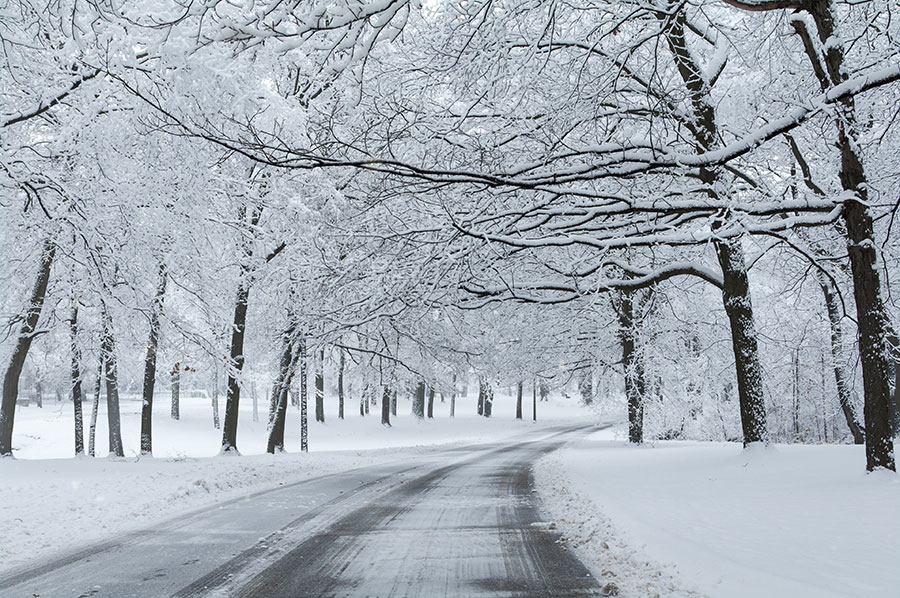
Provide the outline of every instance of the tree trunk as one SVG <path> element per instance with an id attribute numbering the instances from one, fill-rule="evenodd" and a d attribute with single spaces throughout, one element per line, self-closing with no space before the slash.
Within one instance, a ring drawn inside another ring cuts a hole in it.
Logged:
<path id="1" fill-rule="evenodd" d="M 324 401 L 324 348 L 322 348 L 319 353 L 315 375 L 315 396 L 316 402 L 315 413 L 317 422 L 325 422 Z"/>
<path id="2" fill-rule="evenodd" d="M 170 415 L 173 420 L 180 420 L 180 392 L 181 370 L 180 362 L 176 362 L 170 374 L 171 400 L 171 406 Z"/>
<path id="3" fill-rule="evenodd" d="M 479 376 L 478 398 L 477 403 L 477 414 L 480 416 L 484 416 L 485 396 L 485 383 L 482 377 Z"/>
<path id="4" fill-rule="evenodd" d="M 90 457 L 95 457 L 95 443 L 99 404 L 101 392 L 102 382 L 104 371 L 104 360 L 101 352 L 100 362 L 94 390 L 94 397 L 92 405 L 91 417 L 89 431 L 89 444 L 88 453 Z"/>
<path id="5" fill-rule="evenodd" d="M 819 281 L 824 296 L 830 327 L 832 364 L 838 395 L 838 400 L 846 422 L 856 445 L 865 443 L 865 437 L 853 409 L 853 398 L 850 383 L 850 376 L 844 364 L 843 351 L 843 332 L 841 328 L 841 310 L 836 291 L 831 281 L 820 274 Z"/>
<path id="6" fill-rule="evenodd" d="M 80 368 L 80 361 L 81 357 L 77 340 L 77 327 L 78 305 L 77 300 L 73 300 L 71 315 L 69 322 L 70 326 L 71 348 L 71 385 L 74 416 L 74 440 L 75 456 L 82 456 L 85 451 L 84 446 L 82 396 L 82 390 Z"/>
<path id="7" fill-rule="evenodd" d="M 890 366 L 885 342 L 889 332 L 887 314 L 881 293 L 880 270 L 873 227 L 873 219 L 868 199 L 869 185 L 860 154 L 854 100 L 851 96 L 836 103 L 835 122 L 841 155 L 840 178 L 843 189 L 852 197 L 844 202 L 842 216 L 845 225 L 857 313 L 860 360 L 863 372 L 865 437 L 866 443 L 867 471 L 871 471 L 877 468 L 896 469 L 889 420 L 890 383 Z M 830 87 L 841 84 L 847 77 L 844 67 L 844 50 L 840 35 L 835 32 L 836 14 L 833 0 L 818 0 L 809 3 L 807 8 L 815 21 L 820 41 L 825 49 L 824 60 L 828 81 L 821 72 L 819 52 L 805 43 L 808 56 L 819 73 L 821 86 Z M 802 38 L 800 26 L 795 25 Z"/>
<path id="8" fill-rule="evenodd" d="M 522 410 L 523 392 L 523 382 L 519 381 L 517 385 L 517 392 L 516 415 L 516 420 L 523 420 Z"/>
<path id="9" fill-rule="evenodd" d="M 425 407 L 424 405 L 425 401 L 426 387 L 424 381 L 419 381 L 416 387 L 415 396 L 413 403 L 413 413 L 419 420 L 424 419 L 425 412 L 424 411 Z"/>
<path id="10" fill-rule="evenodd" d="M 244 276 L 240 282 L 236 298 L 233 319 L 230 352 L 230 366 L 228 376 L 227 390 L 221 452 L 225 454 L 229 453 L 240 454 L 237 447 L 236 440 L 240 398 L 241 389 L 240 378 L 245 361 L 244 354 L 244 341 L 249 292 L 248 272 L 244 272 Z"/>
<path id="11" fill-rule="evenodd" d="M 143 384 L 143 397 L 141 419 L 140 450 L 142 455 L 152 455 L 152 411 L 156 372 L 158 343 L 159 339 L 160 321 L 166 289 L 167 277 L 165 266 L 161 264 L 159 268 L 159 279 L 156 294 L 151 311 L 149 337 L 146 350 Z"/>
<path id="12" fill-rule="evenodd" d="M 382 397 L 381 414 L 382 414 L 381 421 L 382 425 L 391 426 L 390 417 L 391 388 L 384 385 Z"/>
<path id="13" fill-rule="evenodd" d="M 492 416 L 493 390 L 489 382 L 485 380 L 485 392 L 483 409 L 484 413 L 483 412 L 484 417 L 489 418 Z"/>
<path id="14" fill-rule="evenodd" d="M 535 380 L 533 383 L 533 421 L 536 422 L 537 420 L 537 383 Z"/>
<path id="15" fill-rule="evenodd" d="M 109 453 L 118 457 L 124 457 L 124 449 L 121 434 L 117 370 L 117 365 L 111 318 L 104 307 L 103 319 L 104 319 L 101 350 L 105 364 L 105 373 L 109 435 Z"/>
<path id="16" fill-rule="evenodd" d="M 730 322 L 735 362 L 744 446 L 754 442 L 768 442 L 768 435 L 761 372 L 747 271 L 740 239 L 715 240 L 714 245 L 723 276 L 723 303 Z M 690 50 L 685 37 L 686 19 L 683 6 L 678 5 L 677 15 L 659 14 L 665 29 L 666 42 L 672 54 L 681 79 L 689 95 L 693 111 L 694 137 L 701 150 L 708 151 L 720 149 L 720 136 L 716 122 L 715 102 L 711 95 L 710 84 L 703 74 L 703 70 Z M 721 169 L 713 168 L 701 168 L 698 175 L 710 194 L 719 194 L 721 189 L 728 189 L 729 185 Z M 716 229 L 723 223 L 714 221 L 712 228 Z"/>
<path id="17" fill-rule="evenodd" d="M 38 380 L 35 386 L 35 396 L 36 404 L 38 408 L 42 408 L 42 381 Z"/>
<path id="18" fill-rule="evenodd" d="M 300 379 L 300 394 L 301 448 L 301 452 L 308 452 L 308 403 L 307 380 L 307 364 L 306 339 L 302 337 L 298 339 L 299 347 L 299 355 L 300 363 L 299 367 Z"/>
<path id="19" fill-rule="evenodd" d="M 212 387 L 210 395 L 213 419 L 214 429 L 220 429 L 220 420 L 218 396 L 218 367 L 216 366 L 214 370 Z"/>
<path id="20" fill-rule="evenodd" d="M 623 362 L 623 368 L 629 425 L 629 442 L 640 445 L 643 441 L 643 420 L 645 388 L 641 355 L 637 347 L 636 328 L 634 316 L 635 298 L 635 292 L 622 291 L 619 295 L 616 307 L 620 326 L 619 335 L 622 346 Z"/>
<path id="21" fill-rule="evenodd" d="M 392 417 L 397 415 L 397 400 L 398 392 L 395 386 L 392 392 L 390 409 Z"/>
<path id="22" fill-rule="evenodd" d="M 726 241 L 718 241 L 714 244 L 723 275 L 723 301 L 726 312 L 729 318 L 735 362 L 744 447 L 753 442 L 768 442 L 768 436 L 766 412 L 758 350 L 747 271 L 739 238 Z"/>
<path id="23" fill-rule="evenodd" d="M 435 391 L 433 387 L 429 387 L 428 391 L 427 410 L 427 419 L 433 419 L 434 415 L 433 414 L 434 405 Z"/>
<path id="24" fill-rule="evenodd" d="M 345 359 L 345 354 L 343 349 L 339 349 L 340 353 L 339 359 L 338 378 L 337 382 L 338 390 L 338 418 L 342 420 L 344 419 L 344 381 Z"/>
<path id="25" fill-rule="evenodd" d="M 793 406 L 792 413 L 793 433 L 794 437 L 792 441 L 797 442 L 800 438 L 800 396 L 799 381 L 800 377 L 799 372 L 799 350 L 795 349 L 792 356 L 793 374 Z"/>
<path id="26" fill-rule="evenodd" d="M 279 373 L 273 386 L 269 419 L 268 424 L 268 436 L 267 453 L 283 452 L 285 442 L 284 437 L 287 406 L 294 368 L 299 353 L 294 348 L 294 328 L 292 327 L 285 332 L 283 337 L 282 350 L 279 367 Z"/>
<path id="27" fill-rule="evenodd" d="M 44 242 L 36 279 L 30 295 L 26 312 L 11 356 L 3 379 L 2 401 L 0 405 L 0 457 L 12 455 L 12 437 L 18 392 L 18 384 L 25 361 L 35 335 L 45 298 L 56 248 L 52 241 L 48 240 Z"/>
<path id="28" fill-rule="evenodd" d="M 591 405 L 593 401 L 593 388 L 592 371 L 590 365 L 590 361 L 588 361 L 588 365 L 586 369 L 582 370 L 579 382 L 579 389 L 583 405 Z"/>

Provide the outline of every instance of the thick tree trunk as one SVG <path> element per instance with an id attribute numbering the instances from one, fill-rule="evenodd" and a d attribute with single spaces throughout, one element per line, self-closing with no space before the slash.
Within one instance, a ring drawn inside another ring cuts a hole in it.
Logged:
<path id="1" fill-rule="evenodd" d="M 82 456 L 85 451 L 84 446 L 82 396 L 80 365 L 81 356 L 77 340 L 77 327 L 78 305 L 77 300 L 73 300 L 71 315 L 69 322 L 70 326 L 71 350 L 71 386 L 74 416 L 74 440 L 75 456 Z"/>
<path id="2" fill-rule="evenodd" d="M 18 392 L 18 384 L 25 361 L 35 335 L 45 298 L 56 248 L 52 241 L 47 240 L 44 244 L 36 278 L 13 351 L 3 379 L 2 401 L 0 405 L 0 457 L 12 455 L 12 437 Z"/>
<path id="3" fill-rule="evenodd" d="M 307 375 L 307 362 L 306 339 L 302 337 L 298 339 L 299 351 L 300 396 L 301 452 L 308 452 L 308 406 Z"/>
<path id="4" fill-rule="evenodd" d="M 860 154 L 854 101 L 852 96 L 836 103 L 835 119 L 841 156 L 840 177 L 842 188 L 852 197 L 844 202 L 842 215 L 846 230 L 846 236 L 856 303 L 859 334 L 859 351 L 863 374 L 866 451 L 868 472 L 880 467 L 895 471 L 894 448 L 889 421 L 890 383 L 890 367 L 886 342 L 889 331 L 887 314 L 881 293 L 880 270 L 873 227 L 873 219 L 868 199 L 869 185 Z M 814 20 L 825 52 L 824 60 L 828 81 L 826 81 L 817 62 L 812 62 L 824 87 L 837 86 L 847 79 L 844 67 L 844 48 L 840 36 L 835 30 L 836 12 L 833 0 L 814 0 L 807 7 Z M 810 61 L 819 61 L 818 52 L 805 44 Z"/>
<path id="5" fill-rule="evenodd" d="M 384 386 L 382 395 L 381 414 L 381 421 L 382 425 L 391 426 L 390 417 L 391 390 L 389 386 Z"/>
<path id="6" fill-rule="evenodd" d="M 324 348 L 322 348 L 319 353 L 315 375 L 315 396 L 316 402 L 315 413 L 317 422 L 325 422 L 324 399 Z"/>
<path id="7" fill-rule="evenodd" d="M 105 380 L 106 384 L 109 440 L 109 453 L 117 457 L 124 457 L 124 449 L 121 434 L 117 369 L 117 364 L 111 319 L 104 307 L 103 319 L 104 319 L 101 350 L 105 364 Z"/>
<path id="8" fill-rule="evenodd" d="M 492 409 L 494 394 L 493 390 L 489 382 L 485 379 L 485 389 L 483 409 L 484 413 L 483 412 L 484 417 L 489 418 L 492 416 Z"/>
<path id="9" fill-rule="evenodd" d="M 230 351 L 230 366 L 228 376 L 226 401 L 221 452 L 225 454 L 231 453 L 239 455 L 236 440 L 241 388 L 240 379 L 244 364 L 244 342 L 249 292 L 248 274 L 245 272 L 239 286 L 236 298 L 232 326 L 232 331 Z"/>
<path id="10" fill-rule="evenodd" d="M 173 420 L 180 420 L 180 395 L 181 373 L 182 370 L 180 362 L 176 362 L 170 374 L 171 404 L 170 415 Z"/>
<path id="11" fill-rule="evenodd" d="M 435 391 L 433 387 L 429 387 L 428 391 L 427 410 L 427 419 L 433 419 L 434 415 L 433 413 L 434 405 Z"/>
<path id="12" fill-rule="evenodd" d="M 767 418 L 759 359 L 757 339 L 754 323 L 747 271 L 739 239 L 716 242 L 715 247 L 723 276 L 723 302 L 730 324 L 737 381 L 744 447 L 753 442 L 768 442 Z"/>
<path id="13" fill-rule="evenodd" d="M 426 386 L 424 381 L 419 381 L 416 387 L 415 395 L 413 403 L 413 413 L 419 420 L 424 419 L 425 411 L 425 402 Z"/>
<path id="14" fill-rule="evenodd" d="M 395 387 L 392 392 L 390 409 L 392 417 L 397 415 L 397 402 L 398 392 Z"/>
<path id="15" fill-rule="evenodd" d="M 853 409 L 853 398 L 850 383 L 850 375 L 844 364 L 843 349 L 843 332 L 841 328 L 841 309 L 835 288 L 831 282 L 821 274 L 819 280 L 825 301 L 830 327 L 832 364 L 838 395 L 838 400 L 846 422 L 856 445 L 865 443 L 865 437 Z"/>
<path id="16" fill-rule="evenodd" d="M 642 359 L 637 346 L 637 339 L 634 315 L 635 292 L 621 292 L 616 307 L 620 326 L 619 335 L 622 346 L 623 362 L 623 369 L 629 425 L 629 442 L 640 445 L 643 441 L 643 422 L 645 387 Z"/>
<path id="17" fill-rule="evenodd" d="M 95 449 L 96 431 L 100 398 L 104 368 L 104 360 L 101 352 L 100 363 L 98 369 L 98 373 L 94 390 L 94 396 L 92 404 L 91 417 L 89 429 L 89 442 L 88 453 L 90 457 L 95 457 Z"/>
<path id="18" fill-rule="evenodd" d="M 483 379 L 479 375 L 478 401 L 477 399 L 477 414 L 480 416 L 484 416 L 485 400 L 485 383 Z"/>
<path id="19" fill-rule="evenodd" d="M 715 241 L 715 249 L 723 274 L 723 303 L 730 322 L 735 362 L 744 444 L 768 441 L 765 406 L 756 335 L 746 266 L 740 239 L 728 239 Z M 711 151 L 720 148 L 720 137 L 716 121 L 715 103 L 711 95 L 710 84 L 703 74 L 703 70 L 690 50 L 685 37 L 686 19 L 683 7 L 672 2 L 670 6 L 678 10 L 677 14 L 659 13 L 660 18 L 665 28 L 666 40 L 683 83 L 690 97 L 693 114 L 695 140 L 702 150 Z M 701 168 L 698 175 L 710 194 L 719 194 L 729 186 L 722 169 Z M 714 231 L 721 224 L 713 223 Z"/>
<path id="20" fill-rule="evenodd" d="M 345 354 L 343 349 L 339 349 L 340 353 L 339 359 L 338 376 L 337 382 L 338 388 L 338 418 L 342 420 L 344 419 L 344 381 L 345 359 Z"/>
<path id="21" fill-rule="evenodd" d="M 516 420 L 522 420 L 523 418 L 522 411 L 523 391 L 523 382 L 519 381 L 517 385 L 517 392 L 516 415 Z"/>
<path id="22" fill-rule="evenodd" d="M 268 432 L 267 453 L 284 452 L 284 443 L 286 414 L 293 374 L 293 370 L 299 353 L 294 348 L 294 329 L 290 328 L 284 333 L 278 375 L 273 386 L 271 401 L 271 406 L 268 424 Z"/>
<path id="23" fill-rule="evenodd" d="M 160 321 L 166 289 L 167 275 L 165 267 L 160 264 L 157 291 L 150 314 L 150 327 L 146 353 L 143 383 L 143 397 L 141 417 L 140 450 L 142 455 L 152 455 L 152 411 L 156 372 L 158 343 L 159 339 Z"/>

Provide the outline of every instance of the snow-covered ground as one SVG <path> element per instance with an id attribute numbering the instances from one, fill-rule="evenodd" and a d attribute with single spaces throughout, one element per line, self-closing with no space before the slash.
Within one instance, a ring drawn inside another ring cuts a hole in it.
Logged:
<path id="1" fill-rule="evenodd" d="M 621 431 L 608 430 L 596 433 L 542 460 L 536 469 L 536 481 L 546 505 L 567 538 L 603 583 L 615 583 L 623 596 L 654 597 L 706 596 L 728 598 L 787 597 L 791 598 L 884 597 L 900 596 L 900 476 L 886 471 L 866 475 L 863 447 L 854 446 L 781 445 L 743 451 L 739 445 L 722 443 L 662 442 L 638 448 L 623 443 Z"/>
<path id="2" fill-rule="evenodd" d="M 862 447 L 794 445 L 744 451 L 737 444 L 661 442 L 635 449 L 624 443 L 619 429 L 601 431 L 542 460 L 536 467 L 536 480 L 545 505 L 567 539 L 604 584 L 614 584 L 622 597 L 696 598 L 701 596 L 736 598 L 764 596 L 802 598 L 900 596 L 900 475 L 883 472 L 865 475 Z M 72 458 L 72 416 L 70 403 L 46 402 L 43 409 L 32 406 L 18 408 L 14 440 L 17 459 L 0 460 L 0 536 L 0 544 L 9 547 L 0 563 L 0 572 L 187 511 L 248 493 L 328 473 L 421 456 L 447 444 L 495 441 L 534 429 L 532 421 L 515 422 L 513 399 L 499 394 L 490 421 L 475 416 L 474 395 L 458 401 L 456 419 L 448 418 L 449 403 L 435 403 L 435 420 L 419 422 L 409 415 L 409 402 L 401 398 L 393 427 L 382 427 L 375 407 L 369 417 L 359 417 L 357 403 L 348 403 L 346 420 L 336 420 L 334 400 L 328 401 L 326 424 L 310 424 L 310 454 L 300 454 L 297 408 L 290 410 L 287 423 L 288 454 L 265 455 L 265 421 L 252 421 L 252 402 L 244 400 L 237 439 L 243 458 L 217 457 L 221 431 L 212 428 L 211 409 L 206 399 L 184 398 L 179 422 L 168 418 L 168 405 L 161 401 L 154 419 L 155 458 L 138 457 L 139 401 L 126 400 L 121 403 L 126 459 Z M 572 400 L 539 404 L 539 426 L 595 418 Z M 105 419 L 102 405 L 97 434 L 98 454 L 107 454 Z"/>
<path id="3" fill-rule="evenodd" d="M 125 459 L 108 459 L 106 413 L 102 404 L 97 431 L 97 454 L 103 458 L 73 458 L 72 404 L 46 401 L 42 410 L 33 405 L 17 408 L 13 442 L 16 459 L 0 459 L 0 545 L 5 546 L 0 572 L 76 546 L 96 542 L 173 515 L 247 493 L 317 476 L 402 459 L 409 459 L 450 443 L 490 442 L 531 430 L 536 426 L 530 420 L 514 421 L 515 401 L 506 395 L 495 398 L 494 417 L 488 420 L 475 415 L 475 395 L 457 400 L 457 417 L 449 419 L 449 403 L 435 402 L 435 420 L 420 422 L 410 415 L 410 402 L 401 398 L 391 429 L 380 425 L 380 408 L 372 407 L 370 417 L 359 417 L 359 403 L 348 403 L 345 421 L 336 419 L 336 400 L 328 399 L 325 424 L 309 423 L 310 453 L 299 453 L 299 415 L 296 407 L 289 410 L 286 434 L 288 454 L 265 455 L 265 406 L 260 402 L 260 421 L 252 421 L 252 402 L 244 399 L 239 420 L 238 445 L 244 457 L 217 457 L 222 433 L 213 427 L 209 400 L 183 397 L 179 422 L 168 417 L 169 403 L 159 400 L 154 419 L 154 458 L 139 458 L 140 401 L 123 399 L 121 407 Z M 558 399 L 549 404 L 540 402 L 538 427 L 583 418 L 588 414 L 573 401 Z M 85 402 L 87 419 L 91 405 Z"/>

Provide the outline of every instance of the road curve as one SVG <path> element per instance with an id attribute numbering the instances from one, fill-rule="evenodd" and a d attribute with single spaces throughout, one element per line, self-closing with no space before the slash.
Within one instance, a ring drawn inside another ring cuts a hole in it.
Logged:
<path id="1" fill-rule="evenodd" d="M 474 597 L 601 596 L 597 582 L 541 517 L 531 478 L 531 465 L 544 454 L 596 427 L 569 427 L 531 432 L 503 445 L 463 447 L 437 452 L 416 460 L 335 474 L 252 495 L 75 553 L 47 564 L 11 572 L 0 578 L 0 595 L 7 597 L 80 597 L 143 598 L 173 596 L 180 598 L 221 597 L 404 597 L 469 596 Z"/>

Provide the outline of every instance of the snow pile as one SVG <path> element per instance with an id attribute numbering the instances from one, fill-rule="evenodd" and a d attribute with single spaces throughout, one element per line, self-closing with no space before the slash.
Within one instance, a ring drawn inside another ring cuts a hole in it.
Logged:
<path id="1" fill-rule="evenodd" d="M 722 443 L 660 442 L 652 446 L 633 447 L 615 439 L 614 433 L 604 430 L 547 458 L 536 469 L 537 487 L 573 545 L 601 579 L 619 579 L 623 596 L 668 596 L 691 595 L 675 588 L 675 578 L 712 597 L 735 598 L 770 596 L 805 598 L 896 596 L 900 586 L 900 568 L 896 567 L 900 544 L 900 475 L 888 472 L 865 473 L 863 447 L 792 445 L 742 450 L 739 445 Z M 667 563 L 664 569 L 647 562 Z"/>

